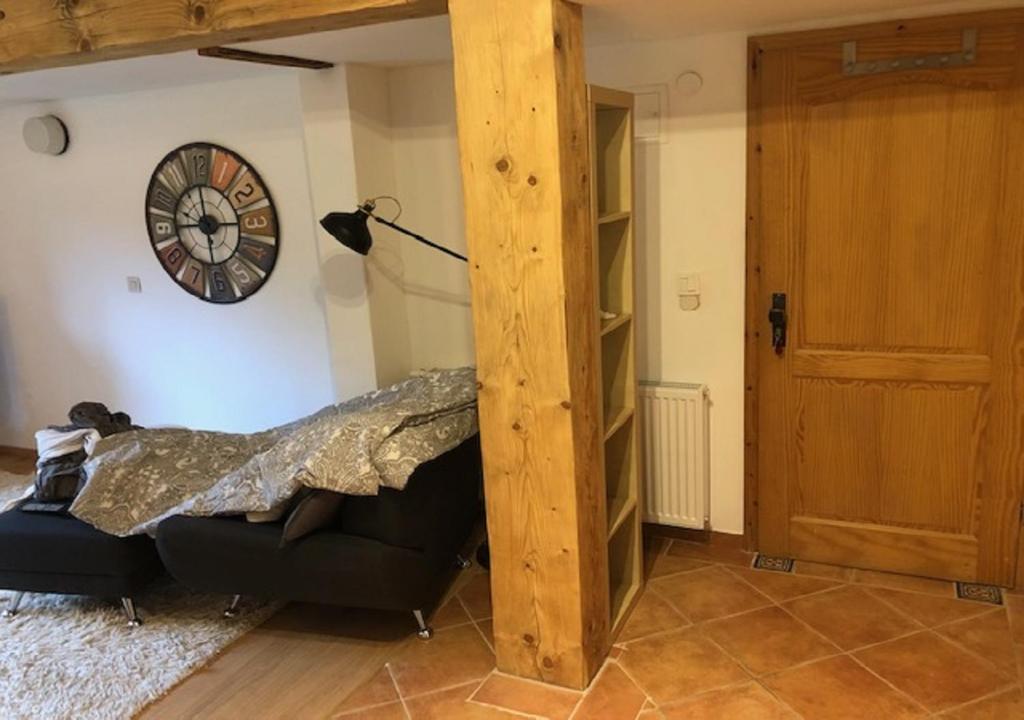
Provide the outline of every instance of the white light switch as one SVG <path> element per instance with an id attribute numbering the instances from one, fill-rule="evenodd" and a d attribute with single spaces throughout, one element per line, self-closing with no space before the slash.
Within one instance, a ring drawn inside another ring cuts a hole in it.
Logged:
<path id="1" fill-rule="evenodd" d="M 129 293 L 142 293 L 142 289 L 141 278 L 133 276 L 129 276 L 127 279 L 127 287 Z"/>
<path id="2" fill-rule="evenodd" d="M 680 308 L 687 311 L 692 311 L 698 309 L 700 305 L 701 287 L 701 279 L 699 273 L 689 273 L 678 276 L 677 281 L 677 292 L 680 302 Z"/>
<path id="3" fill-rule="evenodd" d="M 677 291 L 680 296 L 699 296 L 701 291 L 700 275 L 696 273 L 680 275 L 677 280 Z"/>

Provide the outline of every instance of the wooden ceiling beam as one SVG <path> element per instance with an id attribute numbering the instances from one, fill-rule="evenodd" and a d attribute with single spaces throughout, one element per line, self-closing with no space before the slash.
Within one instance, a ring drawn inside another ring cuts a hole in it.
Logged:
<path id="1" fill-rule="evenodd" d="M 0 0 L 0 73 L 11 73 L 189 50 L 212 46 L 305 34 L 398 20 L 445 14 L 447 0 L 54 0 L 48 3 L 37 0 Z"/>

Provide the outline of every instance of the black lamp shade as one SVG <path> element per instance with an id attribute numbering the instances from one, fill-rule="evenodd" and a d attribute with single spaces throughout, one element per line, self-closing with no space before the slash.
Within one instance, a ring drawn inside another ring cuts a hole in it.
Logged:
<path id="1" fill-rule="evenodd" d="M 336 212 L 330 213 L 320 220 L 320 224 L 325 230 L 342 244 L 354 251 L 363 255 L 367 255 L 372 247 L 372 237 L 367 226 L 368 215 L 362 208 L 350 213 Z"/>

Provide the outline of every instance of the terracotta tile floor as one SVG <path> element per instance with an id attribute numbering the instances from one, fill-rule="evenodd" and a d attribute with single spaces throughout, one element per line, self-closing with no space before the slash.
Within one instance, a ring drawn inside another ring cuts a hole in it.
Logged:
<path id="1" fill-rule="evenodd" d="M 349 697 L 336 718 L 375 720 L 542 718 L 553 720 L 726 720 L 972 718 L 1024 719 L 1024 698 L 1020 671 L 1024 661 L 1024 594 L 1004 593 L 1004 607 L 956 599 L 952 583 L 798 562 L 792 574 L 750 569 L 751 556 L 734 549 L 675 541 L 655 541 L 646 558 L 648 584 L 602 670 L 586 692 L 576 692 L 507 676 L 495 671 L 488 576 L 475 567 L 460 576 L 451 599 L 434 615 L 435 637 L 427 643 L 411 637 L 377 675 Z"/>

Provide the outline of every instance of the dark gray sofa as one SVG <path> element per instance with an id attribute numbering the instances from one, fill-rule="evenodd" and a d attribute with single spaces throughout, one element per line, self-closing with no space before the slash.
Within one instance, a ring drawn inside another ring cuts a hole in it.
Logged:
<path id="1" fill-rule="evenodd" d="M 445 590 L 462 551 L 482 513 L 481 486 L 482 474 L 479 439 L 476 435 L 449 452 L 416 468 L 403 492 L 385 488 L 375 497 L 346 497 L 333 524 L 281 547 L 282 523 L 248 523 L 242 518 L 171 517 L 158 525 L 157 548 L 168 571 L 182 584 L 199 591 L 397 611 L 414 612 L 424 638 L 432 634 L 424 619 Z"/>

